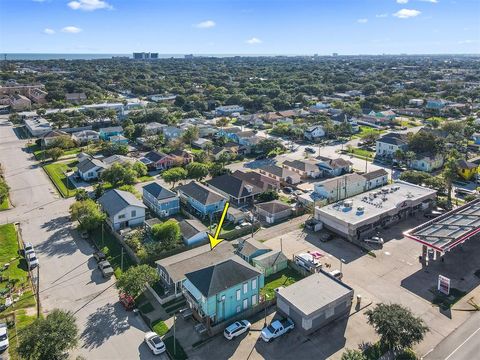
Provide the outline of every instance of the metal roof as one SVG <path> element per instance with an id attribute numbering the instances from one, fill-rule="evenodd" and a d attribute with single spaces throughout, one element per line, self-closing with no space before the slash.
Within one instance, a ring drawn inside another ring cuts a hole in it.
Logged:
<path id="1" fill-rule="evenodd" d="M 422 244 L 439 251 L 444 252 L 449 251 L 454 247 L 480 232 L 480 198 L 466 204 L 427 222 L 404 233 L 405 236 Z"/>

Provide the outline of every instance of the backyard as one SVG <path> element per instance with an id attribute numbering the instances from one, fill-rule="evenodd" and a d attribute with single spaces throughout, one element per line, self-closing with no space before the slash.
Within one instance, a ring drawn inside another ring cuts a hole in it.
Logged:
<path id="1" fill-rule="evenodd" d="M 288 267 L 280 271 L 265 278 L 265 282 L 264 289 L 265 293 L 269 294 L 273 294 L 275 289 L 282 286 L 286 287 L 302 279 L 303 278 L 302 274 L 301 274 L 292 268 Z"/>
<path id="2" fill-rule="evenodd" d="M 9 209 L 9 202 L 8 197 L 5 197 L 0 203 L 0 211 Z"/>
<path id="3" fill-rule="evenodd" d="M 89 235 L 100 251 L 102 251 L 106 255 L 108 260 L 114 269 L 115 276 L 118 278 L 122 273 L 124 271 L 135 264 L 126 251 L 123 252 L 123 271 L 122 268 L 122 246 L 119 242 L 110 231 L 105 224 L 102 232 L 102 226 L 96 229 Z"/>
<path id="4" fill-rule="evenodd" d="M 28 326 L 36 317 L 31 315 L 35 313 L 35 298 L 28 279 L 27 264 L 23 257 L 19 255 L 19 247 L 15 225 L 12 224 L 0 225 L 0 267 L 1 271 L 0 276 L 0 322 L 6 322 L 8 326 L 8 332 L 10 344 L 9 351 L 10 359 L 19 359 L 17 352 L 17 336 L 18 332 Z"/>
<path id="5" fill-rule="evenodd" d="M 62 196 L 66 198 L 70 197 L 75 196 L 76 192 L 76 188 L 67 178 L 66 174 L 72 172 L 76 170 L 77 161 L 72 161 L 68 162 L 63 162 L 51 163 L 43 166 L 43 168 Z"/>

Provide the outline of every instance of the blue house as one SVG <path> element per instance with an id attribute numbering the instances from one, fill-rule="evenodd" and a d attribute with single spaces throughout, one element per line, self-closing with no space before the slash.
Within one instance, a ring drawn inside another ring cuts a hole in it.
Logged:
<path id="1" fill-rule="evenodd" d="M 237 254 L 244 260 L 252 264 L 252 260 L 257 257 L 271 251 L 271 249 L 266 246 L 262 243 L 252 238 L 248 238 L 247 240 L 239 241 L 237 250 Z"/>
<path id="2" fill-rule="evenodd" d="M 153 182 L 143 187 L 143 200 L 144 204 L 156 214 L 160 217 L 168 217 L 179 212 L 180 208 L 180 201 L 178 196 L 173 192 L 163 187 L 159 183 Z"/>
<path id="3" fill-rule="evenodd" d="M 119 136 L 123 136 L 123 128 L 120 126 L 116 126 L 112 127 L 102 128 L 99 131 L 99 138 L 105 141 L 110 141 L 111 136 L 112 137 Z"/>
<path id="4" fill-rule="evenodd" d="M 177 187 L 178 194 L 183 204 L 196 215 L 203 218 L 212 216 L 222 211 L 227 200 L 224 196 L 202 184 L 195 181 L 190 182 L 190 183 Z"/>
<path id="5" fill-rule="evenodd" d="M 229 140 L 234 142 L 237 143 L 239 142 L 239 138 L 237 134 L 241 133 L 243 131 L 238 127 L 230 127 L 228 128 L 224 128 L 219 130 L 216 135 L 218 137 L 225 137 Z"/>
<path id="6" fill-rule="evenodd" d="M 430 110 L 440 110 L 444 108 L 446 106 L 447 102 L 441 99 L 429 99 L 426 104 L 426 108 Z"/>
<path id="7" fill-rule="evenodd" d="M 259 291 L 264 285 L 264 277 L 262 273 L 243 260 L 237 257 L 233 257 L 222 262 L 185 274 L 186 279 L 183 285 L 184 294 L 190 307 L 198 319 L 199 317 L 207 327 L 217 324 L 234 317 L 258 305 L 259 299 Z"/>
<path id="8" fill-rule="evenodd" d="M 235 113 L 240 113 L 244 111 L 244 107 L 239 105 L 224 105 L 226 106 L 221 106 L 216 108 L 215 111 L 216 115 L 221 116 L 228 116 Z"/>

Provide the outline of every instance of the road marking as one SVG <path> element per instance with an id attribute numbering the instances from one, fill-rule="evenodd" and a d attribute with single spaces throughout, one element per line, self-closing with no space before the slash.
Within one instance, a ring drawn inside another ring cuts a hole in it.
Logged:
<path id="1" fill-rule="evenodd" d="M 480 327 L 479 327 L 463 342 L 447 357 L 444 359 L 447 360 L 459 349 L 466 343 L 479 331 L 480 331 Z"/>

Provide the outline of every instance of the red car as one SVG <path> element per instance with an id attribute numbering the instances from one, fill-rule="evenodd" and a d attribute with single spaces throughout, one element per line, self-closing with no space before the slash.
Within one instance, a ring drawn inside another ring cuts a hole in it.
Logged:
<path id="1" fill-rule="evenodd" d="M 133 297 L 129 295 L 124 293 L 120 293 L 119 298 L 120 303 L 124 306 L 125 309 L 129 311 L 132 310 L 135 306 L 135 302 Z"/>

